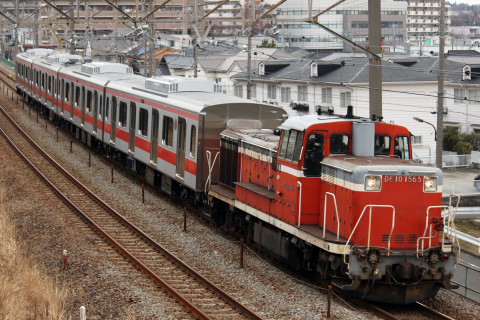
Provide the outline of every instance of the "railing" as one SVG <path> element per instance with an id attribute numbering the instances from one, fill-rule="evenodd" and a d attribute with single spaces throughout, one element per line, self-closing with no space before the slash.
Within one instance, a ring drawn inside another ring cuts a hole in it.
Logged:
<path id="1" fill-rule="evenodd" d="M 351 239 L 363 217 L 368 207 L 370 209 L 369 211 L 368 234 L 367 247 L 367 251 L 368 251 L 370 247 L 371 225 L 371 219 L 372 213 L 373 208 L 388 208 L 392 209 L 392 227 L 389 236 L 387 249 L 390 253 L 391 236 L 392 237 L 394 227 L 395 219 L 395 209 L 393 206 L 389 205 L 366 205 L 363 210 L 360 216 L 345 245 L 343 257 L 344 257 L 344 263 L 348 265 L 349 267 L 349 263 L 346 262 L 346 258 L 347 252 L 346 252 L 349 247 L 348 245 Z"/>
<path id="2" fill-rule="evenodd" d="M 323 230 L 323 238 L 325 238 L 326 226 L 327 206 L 328 195 L 332 196 L 334 202 L 336 215 L 337 227 L 337 241 L 339 241 L 339 227 L 340 227 L 338 210 L 337 205 L 336 198 L 334 194 L 329 192 L 326 192 L 325 195 L 324 213 Z"/>
<path id="3" fill-rule="evenodd" d="M 428 206 L 426 214 L 426 223 L 424 232 L 422 237 L 417 238 L 417 245 L 416 249 L 417 253 L 417 258 L 423 257 L 423 253 L 425 245 L 425 240 L 429 240 L 428 247 L 431 247 L 431 240 L 436 236 L 436 232 L 433 232 L 432 228 L 434 223 L 430 221 L 430 211 L 433 209 L 443 209 L 440 219 L 442 219 L 442 230 L 443 230 L 441 242 L 442 246 L 442 251 L 446 250 L 445 249 L 445 235 L 452 239 L 456 236 L 456 231 L 454 221 L 459 202 L 460 202 L 460 196 L 456 195 L 450 195 L 449 200 L 449 205 L 433 206 Z M 456 207 L 452 214 L 452 198 L 457 198 Z M 460 244 L 457 240 L 459 251 L 460 253 Z M 460 258 L 458 254 L 457 263 L 458 263 Z M 427 236 L 427 230 L 430 228 Z M 442 231 L 440 230 L 434 230 L 437 231 Z"/>
<path id="4" fill-rule="evenodd" d="M 480 291 L 477 290 L 468 285 L 470 281 L 470 283 L 477 283 L 480 278 L 480 269 L 473 265 L 468 265 L 464 263 L 460 263 L 459 266 L 465 268 L 465 278 L 463 283 L 453 280 L 451 282 L 459 286 L 465 290 L 452 290 L 462 295 L 478 302 L 480 302 Z M 458 269 L 455 273 L 456 276 L 460 274 Z M 474 272 L 472 276 L 469 277 L 469 272 Z M 473 293 L 474 297 L 471 297 Z M 472 277 L 474 278 L 472 282 Z M 463 294 L 460 292 L 463 291 Z M 470 295 L 469 297 L 469 293 L 471 293 Z"/>
<path id="5" fill-rule="evenodd" d="M 471 155 L 469 154 L 465 154 L 467 155 L 443 155 L 443 166 L 444 168 L 451 167 L 466 167 L 470 166 L 472 162 L 471 159 Z"/>

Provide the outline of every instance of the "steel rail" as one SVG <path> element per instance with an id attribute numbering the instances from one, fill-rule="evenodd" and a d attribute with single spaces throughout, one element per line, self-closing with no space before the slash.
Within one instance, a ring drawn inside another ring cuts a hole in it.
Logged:
<path id="1" fill-rule="evenodd" d="M 15 122 L 1 106 L 0 108 L 1 112 L 35 149 L 39 152 L 54 166 L 78 187 L 82 189 L 87 195 L 117 218 L 119 221 L 139 235 L 143 240 L 166 256 L 188 274 L 204 284 L 213 291 L 234 308 L 249 319 L 262 319 L 262 318 L 240 303 L 209 281 L 195 271 L 186 264 L 148 236 L 94 194 L 86 187 L 71 175 L 52 158 L 42 150 L 40 146 L 32 140 L 24 130 L 18 126 Z M 155 273 L 137 259 L 84 213 L 47 179 L 26 157 L 14 144 L 1 128 L 0 133 L 6 138 L 8 142 L 21 158 L 32 168 L 41 179 L 45 181 L 60 198 L 64 201 L 95 231 L 103 237 L 114 247 L 125 256 L 142 271 L 159 285 L 194 315 L 200 319 L 211 319 L 185 298 L 172 287 L 159 278 Z"/>

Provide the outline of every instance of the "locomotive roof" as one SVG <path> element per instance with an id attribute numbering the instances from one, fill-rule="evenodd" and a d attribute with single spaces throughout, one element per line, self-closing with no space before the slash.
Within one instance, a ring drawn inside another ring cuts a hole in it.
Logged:
<path id="1" fill-rule="evenodd" d="M 320 123 L 327 123 L 352 121 L 357 120 L 357 121 L 360 119 L 353 119 L 343 118 L 337 115 L 308 115 L 306 116 L 302 116 L 292 117 L 286 120 L 279 128 L 280 129 L 288 130 L 293 129 L 297 130 L 302 131 L 306 129 L 312 125 Z"/>

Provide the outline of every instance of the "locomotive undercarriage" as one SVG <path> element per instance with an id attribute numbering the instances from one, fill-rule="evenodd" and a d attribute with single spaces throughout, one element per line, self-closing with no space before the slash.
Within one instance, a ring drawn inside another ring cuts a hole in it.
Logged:
<path id="1" fill-rule="evenodd" d="M 455 255 L 441 252 L 441 247 L 434 247 L 420 255 L 414 249 L 407 252 L 400 252 L 388 251 L 382 248 L 372 248 L 367 252 L 354 247 L 350 256 L 348 273 L 346 273 L 347 278 L 333 278 L 332 283 L 348 295 L 373 301 L 401 304 L 407 304 L 433 297 L 441 287 L 448 289 L 455 287 L 449 282 L 453 277 L 453 273 L 455 266 Z"/>
<path id="2" fill-rule="evenodd" d="M 384 248 L 372 248 L 368 251 L 363 248 L 352 247 L 351 255 L 346 257 L 345 262 L 343 254 L 330 252 L 323 250 L 267 224 L 248 214 L 227 206 L 217 211 L 217 223 L 222 224 L 227 231 L 238 233 L 249 243 L 254 243 L 264 249 L 277 258 L 286 262 L 298 271 L 310 272 L 310 277 L 316 278 L 315 273 L 321 279 L 331 281 L 333 285 L 339 289 L 348 296 L 366 299 L 370 301 L 384 302 L 400 304 L 407 304 L 433 297 L 441 287 L 448 289 L 454 288 L 451 281 L 455 267 L 455 252 L 442 252 L 442 247 L 433 247 L 418 255 L 416 250 L 398 252 L 389 251 Z M 446 247 L 450 247 L 450 243 L 446 243 Z"/>

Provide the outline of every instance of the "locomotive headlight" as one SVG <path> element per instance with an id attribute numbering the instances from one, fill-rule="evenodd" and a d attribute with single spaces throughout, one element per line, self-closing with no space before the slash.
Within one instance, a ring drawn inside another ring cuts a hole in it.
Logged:
<path id="1" fill-rule="evenodd" d="M 366 191 L 380 191 L 381 189 L 381 182 L 382 180 L 380 176 L 365 176 L 365 182 L 364 186 Z"/>
<path id="2" fill-rule="evenodd" d="M 436 192 L 437 190 L 437 177 L 424 177 L 424 192 Z"/>

